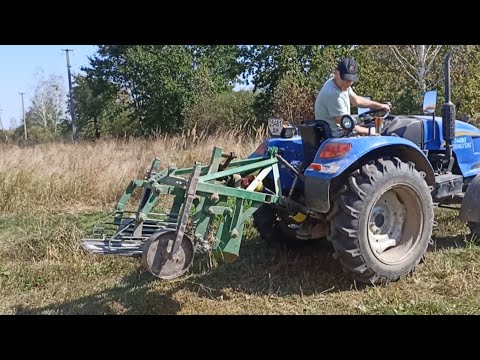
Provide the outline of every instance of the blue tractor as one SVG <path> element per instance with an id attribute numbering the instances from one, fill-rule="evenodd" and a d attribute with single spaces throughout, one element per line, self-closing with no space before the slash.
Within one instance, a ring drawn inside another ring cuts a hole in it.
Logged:
<path id="1" fill-rule="evenodd" d="M 383 284 L 397 280 L 413 271 L 425 255 L 431 239 L 434 222 L 434 207 L 461 204 L 460 219 L 467 222 L 472 232 L 480 235 L 480 130 L 464 122 L 455 120 L 455 108 L 450 99 L 450 53 L 445 59 L 445 103 L 442 107 L 442 117 L 435 117 L 437 91 L 428 91 L 424 97 L 424 116 L 393 115 L 372 110 L 360 111 L 358 116 L 345 115 L 341 122 L 343 137 L 332 138 L 328 124 L 320 120 L 304 121 L 298 128 L 284 127 L 279 119 L 272 119 L 269 125 L 273 136 L 263 141 L 248 159 L 237 159 L 235 154 L 215 147 L 209 165 L 196 164 L 191 168 L 160 167 L 160 159 L 155 158 L 144 179 L 132 179 L 118 202 L 114 212 L 93 229 L 91 236 L 81 240 L 82 247 L 90 253 L 141 256 L 145 267 L 159 279 L 174 279 L 186 273 L 192 265 L 195 254 L 211 251 L 221 260 L 228 262 L 238 259 L 245 222 L 253 216 L 253 222 L 261 237 L 272 243 L 300 244 L 313 239 L 328 239 L 333 246 L 335 255 L 346 272 L 362 283 Z M 356 136 L 355 123 L 374 129 L 382 136 Z M 154 211 L 163 196 L 173 196 L 170 212 Z M 137 211 L 130 211 L 128 204 L 136 191 L 141 191 Z"/>
<path id="2" fill-rule="evenodd" d="M 334 254 L 346 272 L 352 274 L 357 281 L 373 284 L 383 284 L 397 280 L 413 271 L 425 256 L 429 245 L 433 244 L 431 237 L 434 224 L 434 207 L 460 204 L 460 219 L 467 222 L 472 233 L 480 234 L 480 130 L 469 124 L 455 119 L 455 108 L 450 98 L 450 53 L 445 59 L 445 102 L 441 108 L 442 117 L 435 116 L 437 91 L 425 92 L 423 107 L 424 115 L 394 115 L 376 110 L 361 111 L 355 116 L 344 115 L 341 122 L 344 136 L 332 139 L 328 124 L 321 120 L 303 121 L 298 128 L 282 127 L 272 121 L 271 132 L 276 134 L 263 142 L 251 157 L 263 156 L 270 147 L 278 148 L 281 186 L 283 195 L 276 204 L 263 204 L 253 215 L 255 227 L 266 241 L 276 243 L 296 244 L 309 239 L 326 238 L 334 245 Z M 382 136 L 356 136 L 354 124 L 375 128 Z M 265 188 L 274 188 L 273 177 L 264 179 Z"/>

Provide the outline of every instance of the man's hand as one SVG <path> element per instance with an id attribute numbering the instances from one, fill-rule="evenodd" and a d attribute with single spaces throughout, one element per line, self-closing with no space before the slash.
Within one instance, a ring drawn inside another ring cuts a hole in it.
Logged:
<path id="1" fill-rule="evenodd" d="M 382 110 L 390 111 L 390 108 L 391 104 L 389 103 L 378 103 L 378 108 Z"/>

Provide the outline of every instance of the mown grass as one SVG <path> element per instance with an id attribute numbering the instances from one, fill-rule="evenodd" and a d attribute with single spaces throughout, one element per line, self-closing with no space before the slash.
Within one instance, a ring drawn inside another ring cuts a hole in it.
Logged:
<path id="1" fill-rule="evenodd" d="M 470 314 L 479 312 L 479 269 L 480 250 L 476 243 L 468 240 L 469 235 L 436 234 L 437 248 L 430 251 L 426 262 L 412 275 L 387 287 L 361 287 L 347 279 L 332 256 L 328 245 L 320 243 L 300 250 L 288 252 L 266 248 L 257 237 L 252 227 L 248 226 L 240 257 L 235 263 L 210 268 L 206 256 L 197 258 L 191 271 L 185 277 L 169 282 L 158 281 L 144 271 L 138 260 L 130 258 L 88 255 L 79 249 L 79 239 L 99 215 L 42 215 L 36 216 L 3 217 L 1 230 L 0 281 L 1 313 L 38 314 L 281 314 Z M 460 224 L 454 220 L 446 220 L 454 228 L 460 228 Z"/>
<path id="2" fill-rule="evenodd" d="M 0 312 L 4 314 L 476 314 L 480 313 L 480 248 L 464 223 L 457 220 L 455 211 L 436 209 L 437 228 L 433 232 L 435 244 L 415 273 L 386 287 L 364 287 L 351 281 L 333 258 L 329 244 L 319 242 L 296 251 L 283 251 L 267 248 L 258 237 L 251 224 L 247 224 L 239 259 L 231 264 L 212 265 L 207 255 L 197 257 L 190 272 L 183 277 L 172 281 L 159 281 L 144 270 L 137 258 L 91 255 L 83 252 L 79 244 L 80 239 L 88 233 L 97 220 L 112 210 L 116 200 L 132 177 L 141 176 L 155 155 L 165 160 L 163 164 L 176 162 L 178 166 L 191 166 L 194 159 L 208 162 L 214 144 L 243 156 L 254 150 L 260 139 L 244 139 L 236 134 L 215 139 L 205 138 L 186 146 L 183 137 L 153 141 L 67 145 L 44 145 L 34 148 L 3 148 L 0 160 L 0 195 L 5 201 L 0 204 Z"/>

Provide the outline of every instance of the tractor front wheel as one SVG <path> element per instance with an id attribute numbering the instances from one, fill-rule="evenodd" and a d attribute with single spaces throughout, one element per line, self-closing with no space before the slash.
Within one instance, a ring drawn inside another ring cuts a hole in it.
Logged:
<path id="1" fill-rule="evenodd" d="M 412 162 L 406 163 L 397 158 L 383 158 L 363 166 L 350 176 L 346 188 L 335 197 L 333 209 L 330 215 L 331 227 L 329 238 L 335 249 L 336 255 L 345 271 L 352 274 L 355 280 L 363 283 L 382 284 L 397 280 L 413 271 L 425 255 L 431 239 L 433 224 L 433 206 L 429 188 L 424 180 L 425 174 L 416 170 L 415 166 Z"/>

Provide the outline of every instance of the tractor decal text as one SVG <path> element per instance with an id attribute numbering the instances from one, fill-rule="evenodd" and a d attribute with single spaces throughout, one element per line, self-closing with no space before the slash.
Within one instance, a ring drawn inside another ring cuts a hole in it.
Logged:
<path id="1" fill-rule="evenodd" d="M 456 150 L 472 148 L 472 143 L 470 138 L 468 137 L 458 137 L 453 140 L 453 149 Z"/>

